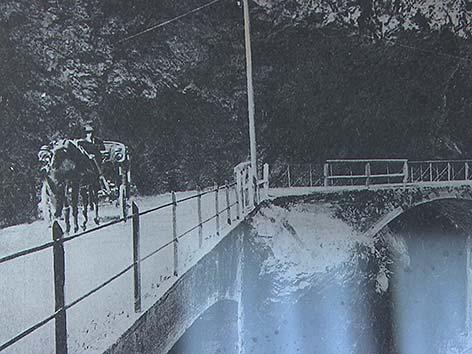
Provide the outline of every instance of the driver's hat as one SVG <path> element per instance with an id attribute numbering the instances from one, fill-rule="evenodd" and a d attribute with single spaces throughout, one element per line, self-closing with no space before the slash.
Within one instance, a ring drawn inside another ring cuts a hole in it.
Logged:
<path id="1" fill-rule="evenodd" d="M 95 132 L 94 131 L 94 129 L 92 125 L 88 124 L 86 125 L 85 125 L 83 129 L 85 133 Z"/>

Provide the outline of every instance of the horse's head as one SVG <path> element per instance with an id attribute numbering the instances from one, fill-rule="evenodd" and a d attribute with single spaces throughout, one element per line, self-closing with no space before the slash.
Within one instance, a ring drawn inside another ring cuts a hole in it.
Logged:
<path id="1" fill-rule="evenodd" d="M 61 165 L 67 158 L 69 154 L 69 141 L 67 140 L 60 140 L 53 143 L 53 146 L 51 150 L 51 154 L 50 167 L 53 169 L 59 169 Z"/>
<path id="2" fill-rule="evenodd" d="M 41 172 L 47 174 L 49 171 L 52 158 L 53 154 L 52 156 L 51 147 L 48 145 L 43 145 L 40 149 L 38 153 L 38 159 L 42 165 L 40 169 Z"/>

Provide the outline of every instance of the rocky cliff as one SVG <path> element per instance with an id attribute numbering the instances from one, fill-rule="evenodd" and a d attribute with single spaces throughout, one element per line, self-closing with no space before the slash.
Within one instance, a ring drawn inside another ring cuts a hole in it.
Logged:
<path id="1" fill-rule="evenodd" d="M 4 0 L 0 5 L 0 112 L 2 127 L 0 132 L 2 199 L 2 220 L 14 220 L 20 210 L 32 216 L 34 207 L 25 211 L 24 205 L 34 205 L 38 179 L 35 152 L 45 142 L 63 136 L 76 136 L 84 122 L 92 121 L 99 127 L 101 136 L 128 144 L 132 150 L 134 179 L 140 193 L 150 193 L 222 182 L 231 172 L 231 167 L 248 155 L 244 45 L 242 11 L 236 1 L 222 0 L 193 14 L 135 38 L 125 40 L 130 36 L 202 5 L 201 1 L 99 0 Z M 472 129 L 470 45 L 472 6 L 470 1 L 430 1 L 258 0 L 250 3 L 253 36 L 258 144 L 261 158 L 275 165 L 285 161 L 307 162 L 330 157 L 363 157 L 402 156 L 411 158 L 466 157 L 472 148 L 469 136 Z"/>

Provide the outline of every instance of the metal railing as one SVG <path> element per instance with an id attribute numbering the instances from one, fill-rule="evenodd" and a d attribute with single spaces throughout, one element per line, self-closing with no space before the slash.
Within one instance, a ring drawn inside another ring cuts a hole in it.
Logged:
<path id="1" fill-rule="evenodd" d="M 362 185 L 379 184 L 402 183 L 406 183 L 406 169 L 407 159 L 356 159 L 354 160 L 327 160 L 324 166 L 323 176 L 324 186 L 351 185 Z"/>
<path id="2" fill-rule="evenodd" d="M 417 183 L 428 183 L 454 181 L 472 181 L 472 160 L 440 160 L 410 161 L 406 159 L 345 159 L 343 160 L 328 160 L 323 163 L 299 164 L 289 164 L 276 175 L 273 173 L 271 177 L 271 187 L 313 187 L 354 186 L 385 185 L 393 185 Z"/>
<path id="3" fill-rule="evenodd" d="M 5 350 L 51 321 L 55 319 L 55 347 L 56 353 L 67 353 L 67 310 L 73 307 L 131 270 L 133 270 L 133 283 L 134 311 L 138 313 L 142 311 L 141 277 L 141 263 L 168 247 L 173 246 L 173 273 L 177 278 L 180 274 L 179 249 L 179 240 L 198 230 L 199 245 L 201 249 L 203 242 L 204 226 L 214 219 L 216 234 L 220 236 L 221 228 L 221 217 L 226 217 L 226 224 L 231 224 L 235 219 L 240 221 L 253 207 L 258 194 L 257 186 L 261 184 L 268 187 L 268 183 L 251 183 L 252 179 L 249 166 L 246 162 L 235 167 L 236 182 L 214 187 L 203 191 L 198 189 L 196 194 L 177 200 L 175 192 L 171 193 L 172 201 L 141 212 L 135 202 L 132 203 L 132 214 L 82 232 L 66 237 L 59 223 L 55 221 L 52 226 L 52 241 L 44 244 L 17 252 L 0 258 L 0 264 L 47 249 L 52 248 L 53 252 L 53 272 L 54 282 L 55 312 L 42 320 L 29 327 L 0 345 L 0 351 Z M 86 293 L 66 305 L 64 288 L 66 279 L 65 255 L 64 244 L 72 240 L 86 236 L 124 221 L 132 219 L 132 246 L 133 262 L 111 277 Z M 141 222 L 140 217 L 147 214 L 156 212 L 166 208 L 171 208 L 172 220 L 172 239 L 159 247 L 142 256 L 140 244 L 141 236 L 140 228 Z M 177 207 L 181 203 L 194 200 L 197 204 L 197 219 L 195 225 L 182 233 L 178 233 Z M 215 214 L 203 220 L 202 211 L 202 196 L 214 193 L 214 202 Z M 222 193 L 225 205 L 223 209 L 220 208 L 220 193 Z M 231 193 L 234 192 L 235 200 L 231 201 Z M 236 208 L 235 215 L 231 212 L 233 207 Z"/>

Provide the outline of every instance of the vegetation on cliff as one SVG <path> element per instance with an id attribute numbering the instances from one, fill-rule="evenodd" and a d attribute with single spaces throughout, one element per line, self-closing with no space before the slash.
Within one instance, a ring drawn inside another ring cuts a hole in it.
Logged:
<path id="1" fill-rule="evenodd" d="M 95 122 L 101 137 L 124 142 L 130 146 L 133 160 L 133 179 L 140 193 L 155 193 L 223 182 L 230 174 L 233 166 L 248 156 L 244 44 L 241 10 L 234 1 L 223 0 L 199 12 L 136 38 L 124 41 L 128 36 L 201 5 L 201 1 L 67 0 L 5 0 L 0 5 L 0 121 L 0 181 L 2 188 L 0 219 L 4 225 L 35 216 L 39 180 L 36 153 L 42 144 L 60 137 L 78 136 L 83 122 Z M 256 118 L 260 159 L 276 166 L 286 161 L 309 162 L 331 157 L 373 157 L 442 158 L 469 157 L 471 150 L 472 112 L 470 43 L 472 7 L 470 1 L 426 1 L 318 0 L 259 0 L 251 2 L 256 98 Z"/>

